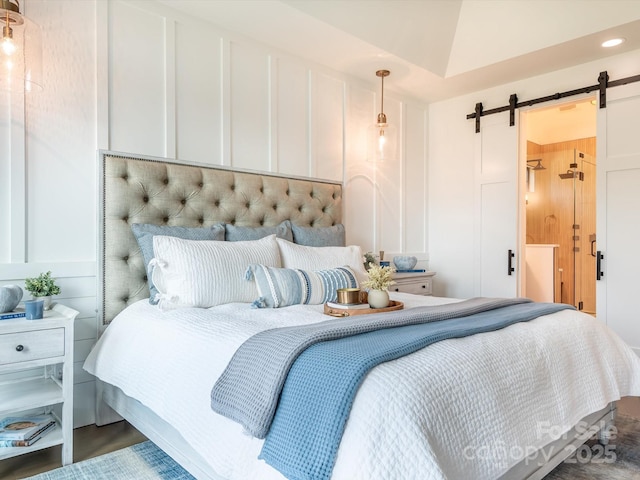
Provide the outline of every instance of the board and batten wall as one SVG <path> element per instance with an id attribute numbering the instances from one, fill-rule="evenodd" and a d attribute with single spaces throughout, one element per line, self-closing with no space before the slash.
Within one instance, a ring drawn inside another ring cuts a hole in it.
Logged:
<path id="1" fill-rule="evenodd" d="M 392 77 L 385 84 L 385 114 L 398 126 L 400 151 L 398 161 L 378 164 L 366 162 L 366 132 L 379 110 L 379 82 L 373 70 L 368 84 L 172 10 L 154 1 L 96 0 L 25 0 L 23 12 L 42 27 L 44 91 L 23 96 L 0 93 L 0 285 L 24 283 L 24 279 L 50 269 L 63 290 L 56 300 L 80 311 L 76 324 L 75 355 L 75 426 L 94 423 L 95 382 L 81 367 L 99 332 L 96 321 L 97 223 L 97 150 L 103 149 L 281 174 L 343 181 L 347 243 L 360 245 L 365 250 L 415 254 L 423 267 L 428 266 L 427 220 L 427 106 L 394 93 Z"/>
<path id="2" fill-rule="evenodd" d="M 279 174 L 335 180 L 345 183 L 345 219 L 348 243 L 360 245 L 365 250 L 415 254 L 427 264 L 426 228 L 426 106 L 386 93 L 384 111 L 400 132 L 400 152 L 397 161 L 374 164 L 366 161 L 366 134 L 379 109 L 379 86 L 375 72 L 371 72 L 372 84 L 366 84 L 282 53 L 166 8 L 153 2 L 109 1 L 107 10 L 109 46 L 105 54 L 108 65 L 108 149 L 186 160 Z"/>
<path id="3" fill-rule="evenodd" d="M 0 285 L 15 284 L 24 288 L 24 279 L 50 270 L 63 291 L 55 300 L 79 311 L 75 324 L 74 361 L 74 424 L 78 426 L 93 423 L 95 416 L 95 380 L 82 369 L 82 364 L 97 337 L 96 311 L 96 205 L 97 201 L 96 168 L 96 3 L 92 1 L 69 1 L 27 0 L 21 3 L 24 13 L 41 27 L 43 36 L 43 79 L 45 87 L 42 91 L 19 95 L 0 92 Z"/>

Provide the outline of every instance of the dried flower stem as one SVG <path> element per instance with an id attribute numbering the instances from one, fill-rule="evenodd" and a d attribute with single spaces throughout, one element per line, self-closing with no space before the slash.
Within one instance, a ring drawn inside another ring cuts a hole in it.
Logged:
<path id="1" fill-rule="evenodd" d="M 392 276 L 395 271 L 392 267 L 388 266 L 382 267 L 373 263 L 369 263 L 368 275 L 368 279 L 362 283 L 362 287 L 374 290 L 388 290 L 389 286 L 397 283 L 393 280 Z"/>

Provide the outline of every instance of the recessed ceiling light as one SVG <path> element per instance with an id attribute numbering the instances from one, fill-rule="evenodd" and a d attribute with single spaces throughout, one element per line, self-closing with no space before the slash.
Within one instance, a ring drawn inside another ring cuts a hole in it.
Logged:
<path id="1" fill-rule="evenodd" d="M 615 38 L 606 41 L 601 44 L 605 48 L 617 46 L 623 43 L 626 40 L 623 38 Z"/>

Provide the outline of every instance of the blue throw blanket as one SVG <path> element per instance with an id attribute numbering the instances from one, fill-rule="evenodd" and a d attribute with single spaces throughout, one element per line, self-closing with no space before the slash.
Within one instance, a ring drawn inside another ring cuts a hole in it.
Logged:
<path id="1" fill-rule="evenodd" d="M 357 390 L 366 373 L 380 363 L 392 360 L 416 351 L 438 341 L 497 330 L 519 322 L 529 321 L 537 317 L 573 307 L 564 304 L 522 303 L 450 320 L 384 329 L 315 344 L 303 352 L 295 362 L 290 370 L 282 391 L 278 408 L 265 441 L 260 457 L 291 480 L 329 479 L 331 474 L 342 435 Z"/>
<path id="2" fill-rule="evenodd" d="M 466 316 L 501 307 L 531 301 L 523 298 L 475 298 L 448 304 L 342 318 L 335 318 L 311 324 L 265 330 L 251 337 L 240 346 L 211 391 L 211 406 L 213 410 L 241 424 L 249 434 L 264 439 L 269 429 L 278 404 L 278 400 L 289 370 L 296 359 L 306 348 L 317 343 L 380 329 L 438 321 Z"/>

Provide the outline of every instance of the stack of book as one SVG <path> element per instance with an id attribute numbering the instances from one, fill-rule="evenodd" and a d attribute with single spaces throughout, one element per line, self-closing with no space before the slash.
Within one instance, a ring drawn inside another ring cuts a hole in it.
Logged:
<path id="1" fill-rule="evenodd" d="M 5 320 L 17 318 L 24 318 L 26 315 L 24 308 L 17 308 L 13 310 L 13 311 L 0 313 L 0 320 Z"/>
<path id="2" fill-rule="evenodd" d="M 328 307 L 340 309 L 367 309 L 371 308 L 369 304 L 368 303 L 354 304 L 343 304 L 335 302 L 325 302 Z"/>
<path id="3" fill-rule="evenodd" d="M 55 418 L 49 414 L 44 415 L 12 417 L 7 417 L 0 420 L 0 447 L 24 447 L 29 446 L 54 429 L 56 424 Z"/>

